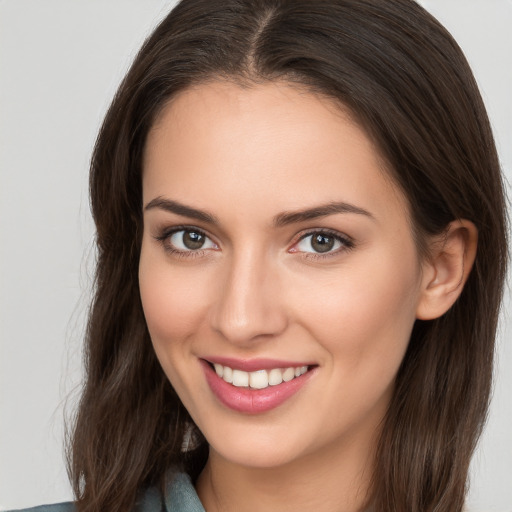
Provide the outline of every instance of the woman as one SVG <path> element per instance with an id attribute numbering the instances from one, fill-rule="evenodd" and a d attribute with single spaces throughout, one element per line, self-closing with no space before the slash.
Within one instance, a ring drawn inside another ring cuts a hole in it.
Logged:
<path id="1" fill-rule="evenodd" d="M 302 510 L 453 511 L 463 509 L 468 464 L 487 411 L 494 339 L 506 259 L 504 200 L 498 161 L 485 111 L 467 63 L 448 33 L 415 3 L 408 1 L 189 1 L 180 3 L 146 42 L 114 99 L 97 142 L 91 167 L 91 196 L 98 241 L 97 294 L 91 311 L 87 341 L 87 378 L 70 451 L 77 510 L 144 510 L 249 510 Z"/>

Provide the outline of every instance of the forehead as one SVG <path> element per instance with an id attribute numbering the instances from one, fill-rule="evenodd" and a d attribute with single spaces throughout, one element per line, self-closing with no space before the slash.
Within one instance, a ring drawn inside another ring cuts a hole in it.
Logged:
<path id="1" fill-rule="evenodd" d="M 175 199 L 189 198 L 205 205 L 214 199 L 225 200 L 225 208 L 243 205 L 247 211 L 259 201 L 267 208 L 278 210 L 302 207 L 307 203 L 338 201 L 360 202 L 382 210 L 399 209 L 402 215 L 407 212 L 406 201 L 391 179 L 376 148 L 367 135 L 343 108 L 334 101 L 284 83 L 272 82 L 244 88 L 229 82 L 213 82 L 186 89 L 173 98 L 163 110 L 148 136 L 144 158 L 144 203 L 159 195 L 172 194 Z"/>

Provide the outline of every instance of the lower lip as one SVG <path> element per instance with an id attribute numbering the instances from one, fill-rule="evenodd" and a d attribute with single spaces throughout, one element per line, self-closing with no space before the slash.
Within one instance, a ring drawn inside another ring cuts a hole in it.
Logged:
<path id="1" fill-rule="evenodd" d="M 218 376 L 212 367 L 206 361 L 200 360 L 205 373 L 206 379 L 212 391 L 222 404 L 233 410 L 248 414 L 259 414 L 274 409 L 289 399 L 303 387 L 309 380 L 315 372 L 315 369 L 310 370 L 301 376 L 275 386 L 269 386 L 264 389 L 254 389 L 243 387 L 237 387 L 226 382 Z"/>

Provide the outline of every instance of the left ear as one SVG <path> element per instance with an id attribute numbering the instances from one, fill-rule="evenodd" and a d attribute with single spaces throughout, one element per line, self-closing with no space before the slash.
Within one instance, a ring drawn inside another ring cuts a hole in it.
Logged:
<path id="1" fill-rule="evenodd" d="M 464 219 L 451 222 L 443 234 L 433 239 L 430 244 L 430 256 L 425 259 L 423 266 L 422 288 L 416 311 L 416 318 L 423 320 L 431 320 L 441 316 L 450 309 L 460 295 L 468 277 L 475 259 L 478 240 L 478 230 L 472 222 Z"/>

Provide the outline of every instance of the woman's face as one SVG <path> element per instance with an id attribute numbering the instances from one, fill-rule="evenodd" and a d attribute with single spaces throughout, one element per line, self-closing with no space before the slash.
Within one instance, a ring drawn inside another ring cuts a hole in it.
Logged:
<path id="1" fill-rule="evenodd" d="M 347 453 L 368 451 L 389 402 L 395 376 L 404 355 L 421 297 L 421 264 L 413 240 L 406 201 L 383 170 L 377 151 L 363 131 L 332 102 L 278 82 L 246 88 L 218 81 L 183 91 L 167 106 L 148 137 L 144 161 L 143 187 L 144 227 L 139 277 L 143 307 L 157 358 L 185 406 L 218 457 L 247 466 L 270 467 L 337 450 Z"/>

